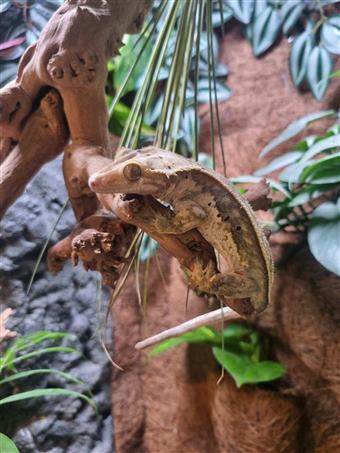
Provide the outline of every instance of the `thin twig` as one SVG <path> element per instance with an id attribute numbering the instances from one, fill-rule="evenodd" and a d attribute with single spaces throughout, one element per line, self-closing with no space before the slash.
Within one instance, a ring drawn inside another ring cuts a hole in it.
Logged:
<path id="1" fill-rule="evenodd" d="M 176 326 L 168 329 L 135 344 L 135 349 L 143 349 L 147 347 L 161 342 L 167 339 L 181 335 L 203 326 L 209 325 L 221 320 L 226 321 L 230 321 L 239 319 L 243 318 L 229 307 L 225 307 L 221 310 L 220 308 L 211 312 L 201 315 L 183 323 Z"/>

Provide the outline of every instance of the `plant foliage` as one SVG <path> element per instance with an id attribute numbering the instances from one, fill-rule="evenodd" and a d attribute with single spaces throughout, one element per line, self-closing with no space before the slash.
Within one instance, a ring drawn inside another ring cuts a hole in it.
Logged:
<path id="1" fill-rule="evenodd" d="M 307 136 L 290 149 L 280 156 L 274 159 L 255 173 L 255 177 L 261 178 L 279 170 L 278 183 L 275 187 L 283 194 L 281 200 L 273 202 L 277 230 L 293 228 L 307 234 L 308 244 L 313 255 L 324 267 L 340 276 L 340 164 L 340 127 L 338 114 L 333 110 L 328 110 L 311 114 L 298 119 L 292 123 L 277 137 L 262 150 L 262 156 L 272 152 L 275 148 L 302 131 L 310 123 L 326 118 L 336 118 L 335 123 L 321 135 Z M 243 182 L 238 178 L 238 182 Z"/>
<path id="2" fill-rule="evenodd" d="M 264 360 L 264 338 L 252 327 L 244 323 L 231 323 L 222 332 L 222 333 L 210 327 L 202 327 L 177 337 L 166 340 L 153 348 L 149 355 L 153 357 L 173 347 L 184 343 L 207 344 L 211 346 L 213 354 L 218 363 L 229 373 L 236 383 L 238 388 L 245 384 L 254 384 L 268 382 L 278 379 L 284 376 L 286 372 L 285 368 L 277 362 L 268 360 Z"/>
<path id="3" fill-rule="evenodd" d="M 67 347 L 60 344 L 54 345 L 62 341 L 70 339 L 72 335 L 61 332 L 38 331 L 15 340 L 11 346 L 4 350 L 0 359 L 0 386 L 1 394 L 11 389 L 7 386 L 32 376 L 43 375 L 57 375 L 74 384 L 80 385 L 84 385 L 84 383 L 70 374 L 59 370 L 50 368 L 44 369 L 16 369 L 19 363 L 21 368 L 23 364 L 33 357 L 56 353 L 64 353 L 68 354 L 73 353 L 78 354 L 77 350 L 71 347 Z M 11 402 L 34 397 L 60 395 L 78 397 L 82 399 L 95 408 L 95 404 L 91 396 L 74 391 L 61 388 L 42 388 L 13 394 L 0 397 L 0 406 Z M 45 345 L 47 341 L 50 345 Z"/>

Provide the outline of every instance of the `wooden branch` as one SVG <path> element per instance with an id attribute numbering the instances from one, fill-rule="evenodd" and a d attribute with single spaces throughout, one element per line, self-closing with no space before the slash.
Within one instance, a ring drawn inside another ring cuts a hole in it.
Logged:
<path id="1" fill-rule="evenodd" d="M 54 89 L 46 95 L 42 100 L 39 108 L 29 119 L 21 136 L 20 141 L 8 155 L 4 161 L 0 166 L 0 219 L 4 215 L 9 206 L 21 195 L 27 184 L 43 165 L 57 156 L 63 149 L 68 138 L 68 131 L 62 108 L 62 102 L 60 97 Z"/>
<path id="2" fill-rule="evenodd" d="M 159 333 L 135 344 L 135 348 L 139 350 L 154 345 L 163 341 L 167 339 L 179 336 L 198 328 L 204 326 L 210 325 L 222 320 L 225 321 L 230 321 L 243 319 L 240 315 L 228 307 L 224 307 L 223 309 L 218 309 L 213 311 L 206 314 L 201 315 L 183 323 Z"/>

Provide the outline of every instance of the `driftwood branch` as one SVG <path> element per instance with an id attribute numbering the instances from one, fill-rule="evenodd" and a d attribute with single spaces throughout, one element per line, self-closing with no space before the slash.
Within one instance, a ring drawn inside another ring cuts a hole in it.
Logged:
<path id="1" fill-rule="evenodd" d="M 0 166 L 0 219 L 8 208 L 23 192 L 27 184 L 43 165 L 57 156 L 63 149 L 66 143 L 68 136 L 68 131 L 62 108 L 62 102 L 60 97 L 56 91 L 50 91 L 42 100 L 39 109 L 31 115 L 23 131 L 20 141 L 8 155 Z"/>
<path id="2" fill-rule="evenodd" d="M 210 325 L 222 320 L 225 321 L 230 321 L 243 319 L 240 315 L 228 307 L 223 307 L 225 308 L 215 310 L 206 314 L 201 315 L 183 323 L 159 333 L 135 344 L 135 348 L 140 350 L 150 346 L 154 345 L 163 341 L 167 339 L 179 336 L 198 328 L 204 326 Z"/>

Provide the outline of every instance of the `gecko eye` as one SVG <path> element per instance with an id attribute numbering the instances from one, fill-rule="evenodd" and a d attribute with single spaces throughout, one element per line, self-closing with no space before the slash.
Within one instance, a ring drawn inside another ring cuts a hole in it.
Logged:
<path id="1" fill-rule="evenodd" d="M 126 179 L 130 181 L 136 181 L 140 179 L 142 175 L 142 171 L 140 166 L 132 163 L 133 164 L 129 164 L 124 167 L 123 173 Z"/>

